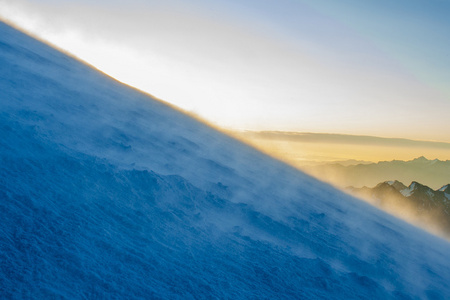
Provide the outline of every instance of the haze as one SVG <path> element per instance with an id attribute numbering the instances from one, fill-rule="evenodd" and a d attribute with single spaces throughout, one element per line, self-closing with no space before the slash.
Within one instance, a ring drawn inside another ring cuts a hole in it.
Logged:
<path id="1" fill-rule="evenodd" d="M 245 131 L 229 132 L 240 139 L 269 154 L 277 156 L 286 162 L 297 167 L 300 167 L 317 164 L 338 162 L 342 164 L 349 164 L 397 160 L 402 160 L 406 161 L 414 159 L 421 156 L 425 156 L 431 159 L 449 160 L 450 156 L 450 143 L 391 138 L 382 138 L 380 137 L 330 134 L 264 131 L 265 132 Z"/>

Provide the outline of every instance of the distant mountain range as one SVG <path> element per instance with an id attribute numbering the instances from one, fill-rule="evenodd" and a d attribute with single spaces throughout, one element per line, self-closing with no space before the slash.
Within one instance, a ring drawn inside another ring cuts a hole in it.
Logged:
<path id="1" fill-rule="evenodd" d="M 427 186 L 414 181 L 408 186 L 399 181 L 388 181 L 380 183 L 372 188 L 365 187 L 361 188 L 348 187 L 347 190 L 357 196 L 367 200 L 376 206 L 406 219 L 418 222 L 423 226 L 436 230 L 450 237 L 450 184 L 446 184 L 439 189 L 434 190 Z"/>
<path id="2" fill-rule="evenodd" d="M 397 160 L 366 164 L 346 165 L 339 163 L 334 163 L 312 166 L 306 166 L 301 168 L 312 175 L 341 187 L 353 186 L 355 187 L 374 186 L 381 182 L 387 181 L 395 179 L 404 182 L 409 182 L 416 181 L 436 189 L 450 182 L 450 160 L 443 161 L 436 159 L 431 161 L 423 156 L 410 161 L 403 161 Z"/>

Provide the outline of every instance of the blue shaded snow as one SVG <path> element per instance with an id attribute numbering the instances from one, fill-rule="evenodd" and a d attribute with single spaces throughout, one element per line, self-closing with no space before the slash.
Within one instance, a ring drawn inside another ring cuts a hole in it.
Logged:
<path id="1" fill-rule="evenodd" d="M 252 149 L 196 121 L 147 95 L 121 84 L 91 68 L 5 25 L 0 23 L 0 216 L 0 298 L 133 299 L 277 299 L 445 299 L 450 297 L 450 244 L 381 212 Z"/>

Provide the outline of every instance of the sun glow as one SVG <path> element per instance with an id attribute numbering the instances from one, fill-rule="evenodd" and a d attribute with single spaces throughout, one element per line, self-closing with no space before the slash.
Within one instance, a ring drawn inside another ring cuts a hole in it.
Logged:
<path id="1" fill-rule="evenodd" d="M 71 53 L 118 80 L 151 94 L 221 127 L 229 129 L 322 132 L 338 132 L 348 134 L 382 136 L 450 141 L 449 132 L 441 129 L 449 126 L 446 113 L 450 108 L 450 100 L 421 82 L 370 41 L 358 35 L 339 20 L 323 14 L 302 3 L 291 4 L 296 14 L 277 5 L 278 16 L 257 6 L 251 11 L 241 4 L 217 3 L 202 7 L 170 1 L 166 4 L 146 4 L 134 1 L 127 4 L 119 2 L 106 6 L 68 1 L 38 3 L 25 0 L 4 2 L 0 15 L 37 36 Z M 388 150 L 374 148 L 369 155 L 361 155 L 359 150 L 351 151 L 359 159 L 383 160 L 389 156 Z M 326 153 L 328 146 L 316 147 L 314 151 L 318 157 L 331 156 Z M 344 153 L 350 153 L 347 149 L 335 147 L 340 153 L 336 159 L 341 159 Z M 315 26 L 310 26 L 311 20 L 316 20 Z M 271 147 L 286 148 L 280 144 Z M 431 156 L 443 157 L 438 153 Z"/>

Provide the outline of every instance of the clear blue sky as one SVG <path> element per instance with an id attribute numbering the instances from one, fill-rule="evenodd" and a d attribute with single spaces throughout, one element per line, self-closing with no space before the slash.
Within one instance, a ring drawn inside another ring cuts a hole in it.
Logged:
<path id="1" fill-rule="evenodd" d="M 428 0 L 365 1 L 349 0 L 336 1 L 326 0 L 303 1 L 299 0 L 236 0 L 94 1 L 46 0 L 37 1 L 17 0 L 0 0 L 0 16 L 74 54 L 120 80 L 130 84 L 227 128 L 327 132 L 450 141 L 450 51 L 450 1 Z"/>

